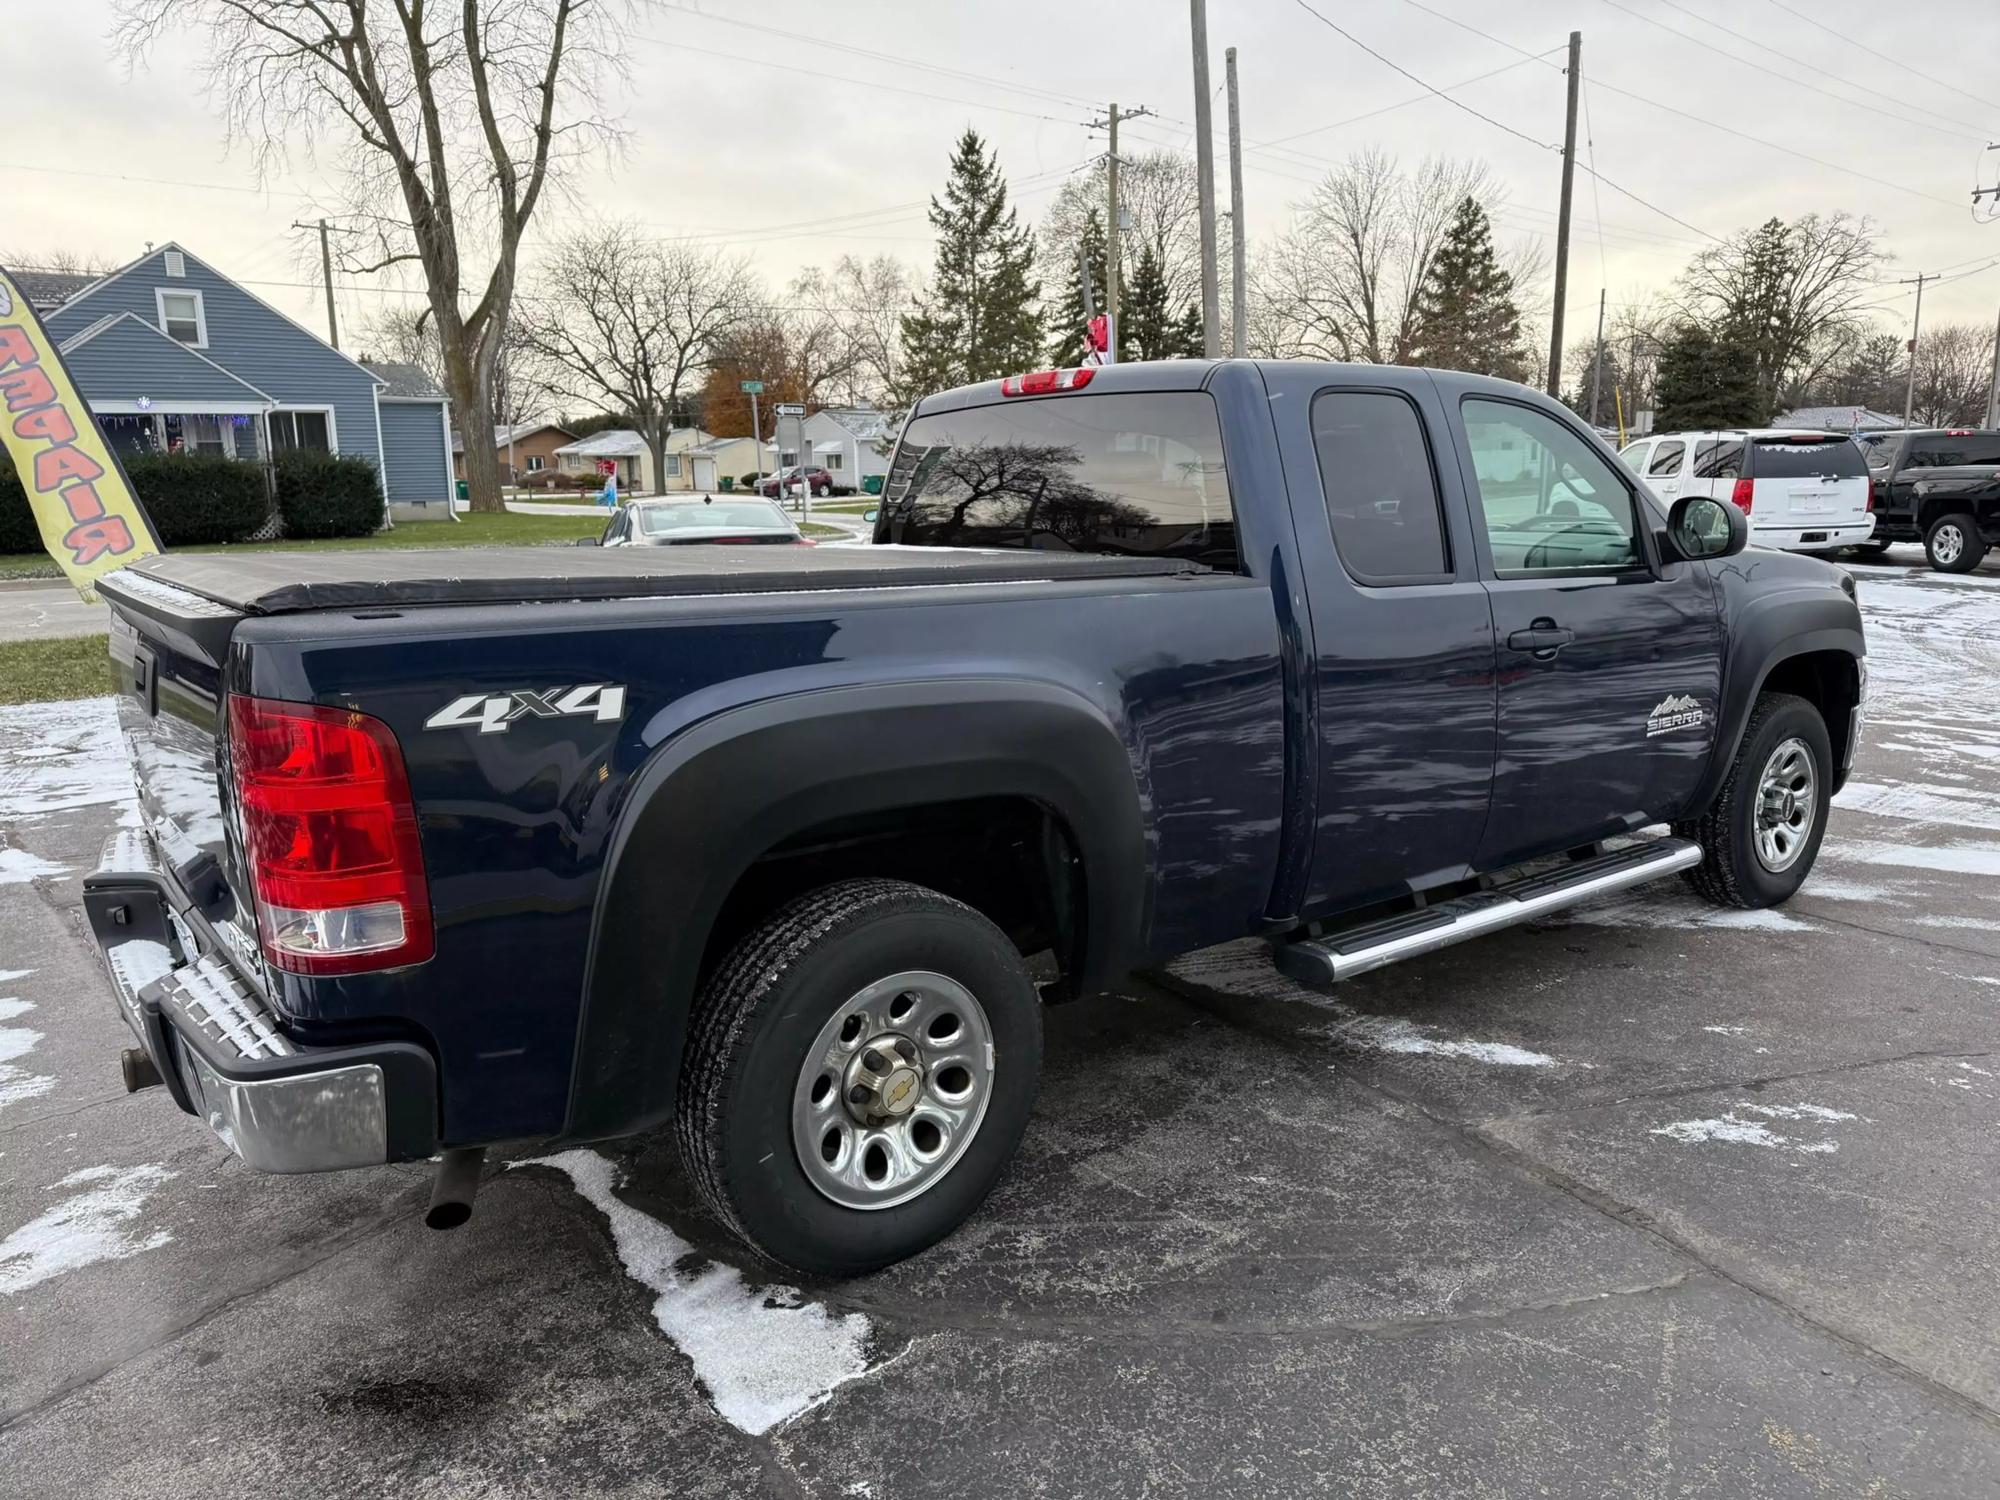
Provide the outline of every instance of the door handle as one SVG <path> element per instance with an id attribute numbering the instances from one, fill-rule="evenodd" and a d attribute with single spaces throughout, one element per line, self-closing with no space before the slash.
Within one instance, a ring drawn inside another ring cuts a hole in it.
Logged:
<path id="1" fill-rule="evenodd" d="M 1536 620 L 1529 628 L 1512 632 L 1506 640 L 1511 649 L 1531 654 L 1539 659 L 1553 659 L 1562 647 L 1573 642 L 1575 638 L 1574 631 L 1556 625 L 1554 621 L 1545 618 Z"/>

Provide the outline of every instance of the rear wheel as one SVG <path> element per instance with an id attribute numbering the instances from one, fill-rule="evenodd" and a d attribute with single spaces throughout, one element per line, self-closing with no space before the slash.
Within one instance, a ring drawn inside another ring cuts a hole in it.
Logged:
<path id="1" fill-rule="evenodd" d="M 1980 536 L 1976 523 L 1970 515 L 1954 514 L 1941 517 L 1932 524 L 1925 536 L 1925 546 L 1928 560 L 1933 569 L 1950 573 L 1966 573 L 1976 568 L 1985 555 L 1988 546 Z"/>
<path id="2" fill-rule="evenodd" d="M 693 1181 L 715 1215 L 751 1247 L 786 1266 L 816 1275 L 847 1276 L 879 1269 L 927 1247 L 955 1229 L 985 1198 L 1015 1152 L 1033 1107 L 1041 1056 L 1040 1001 L 1026 966 L 1004 934 L 980 913 L 926 888 L 890 880 L 856 880 L 824 887 L 783 908 L 740 942 L 705 986 L 691 1018 L 677 1121 L 682 1153 Z"/>
<path id="3" fill-rule="evenodd" d="M 1697 892 L 1715 904 L 1758 909 L 1784 902 L 1800 887 L 1813 865 L 1822 840 L 1832 784 L 1831 743 L 1823 720 L 1813 704 L 1793 694 L 1767 693 L 1758 698 L 1727 777 L 1713 802 L 1699 818 L 1675 825 L 1676 833 L 1699 842 L 1705 858 L 1685 876 Z"/>

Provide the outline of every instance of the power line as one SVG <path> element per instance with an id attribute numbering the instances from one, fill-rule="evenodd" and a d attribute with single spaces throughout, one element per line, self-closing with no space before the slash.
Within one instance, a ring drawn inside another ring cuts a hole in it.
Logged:
<path id="1" fill-rule="evenodd" d="M 1926 110 L 1920 112 L 1948 122 L 1949 128 L 1836 93 L 1821 85 L 1770 65 L 1745 58 L 1712 42 L 1701 39 L 1615 0 L 1603 0 L 1612 8 L 1678 39 L 1756 71 L 1834 100 L 1850 108 L 1860 108 L 1894 121 L 1961 139 L 1984 136 L 1983 128 Z M 1701 16 L 1672 0 L 1656 0 L 1671 9 L 1766 52 L 1774 50 L 1745 34 Z"/>
<path id="2" fill-rule="evenodd" d="M 1428 100 L 1434 92 L 1426 92 L 1356 115 L 1269 140 L 1244 145 L 1245 150 L 1267 150 L 1307 136 L 1345 127 Z M 1542 61 L 1541 57 L 1529 56 L 1445 86 L 1437 92 L 1450 93 L 1490 79 L 1536 61 Z M 1551 53 L 1565 50 L 1559 47 L 1551 49 Z"/>
<path id="3" fill-rule="evenodd" d="M 288 198 L 304 202 L 314 201 L 311 194 L 267 189 L 239 184 L 223 184 L 170 179 L 11 162 L 0 162 L 0 170 L 7 170 L 108 180 L 150 186 L 163 186 L 254 195 L 263 198 Z"/>
<path id="4" fill-rule="evenodd" d="M 1533 137 L 1475 109 L 1432 85 L 1387 57 L 1334 22 L 1303 0 L 1293 0 L 1296 5 L 1317 20 L 1375 59 L 1436 97 L 1491 126 L 1541 149 L 1553 151 L 1560 148 Z"/>
<path id="5" fill-rule="evenodd" d="M 1956 94 L 1988 110 L 1993 110 L 1997 107 L 1990 101 L 1963 90 L 1903 63 L 1891 54 L 1871 47 L 1869 51 L 1872 59 L 1886 62 L 1923 81 Z M 1848 47 L 1854 46 L 1857 39 L 1826 25 L 1809 14 L 1799 10 L 1781 0 L 1769 0 L 1775 7 L 1838 40 Z"/>

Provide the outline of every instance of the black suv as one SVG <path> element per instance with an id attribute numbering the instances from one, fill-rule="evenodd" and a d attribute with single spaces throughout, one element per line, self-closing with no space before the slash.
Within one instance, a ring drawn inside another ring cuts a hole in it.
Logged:
<path id="1" fill-rule="evenodd" d="M 1855 435 L 1868 464 L 1876 528 L 1869 545 L 1878 551 L 1898 541 L 1926 542 L 1939 517 L 1923 515 L 1915 486 L 1933 470 L 1970 465 L 2000 465 L 2000 431 L 1961 428 L 1896 431 Z"/>

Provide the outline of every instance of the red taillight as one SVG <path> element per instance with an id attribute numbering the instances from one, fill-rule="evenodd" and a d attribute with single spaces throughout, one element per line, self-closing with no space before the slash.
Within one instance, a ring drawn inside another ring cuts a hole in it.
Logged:
<path id="1" fill-rule="evenodd" d="M 434 952 L 433 927 L 414 807 L 401 751 L 392 730 L 378 719 L 340 708 L 233 696 L 228 701 L 229 746 L 261 944 L 266 959 L 281 969 L 307 974 L 338 974 L 423 962 Z"/>
<path id="2" fill-rule="evenodd" d="M 810 547 L 815 546 L 818 544 L 812 539 L 801 536 L 795 539 L 795 544 Z"/>
<path id="3" fill-rule="evenodd" d="M 1876 508 L 1878 497 L 1878 483 L 1871 477 L 1869 481 L 1867 497 L 1865 508 L 1866 512 L 1873 512 Z"/>
<path id="4" fill-rule="evenodd" d="M 1095 367 L 1086 366 L 1072 369 L 1053 369 L 1006 377 L 1001 381 L 1001 394 L 1006 397 L 1039 395 L 1081 389 L 1089 384 L 1095 373 Z"/>
<path id="5" fill-rule="evenodd" d="M 1752 512 L 1754 481 L 1749 478 L 1738 478 L 1734 484 L 1731 496 L 1731 502 L 1747 516 Z"/>

